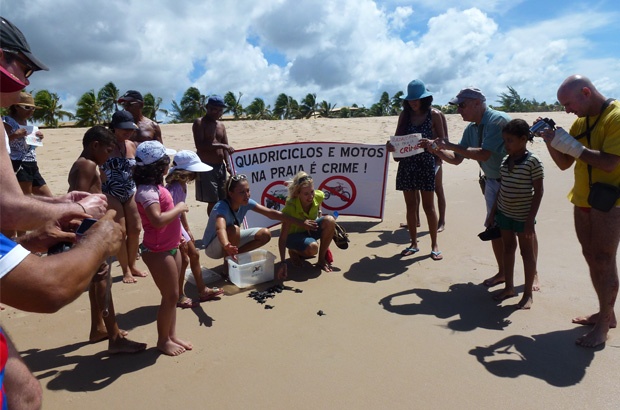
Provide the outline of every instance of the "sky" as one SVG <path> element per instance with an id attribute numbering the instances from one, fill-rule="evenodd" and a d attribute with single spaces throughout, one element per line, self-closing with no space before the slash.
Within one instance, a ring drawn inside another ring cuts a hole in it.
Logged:
<path id="1" fill-rule="evenodd" d="M 308 92 L 338 107 L 353 105 L 371 107 L 385 90 L 391 96 L 405 89 L 412 79 L 421 79 L 433 94 L 435 104 L 444 105 L 464 87 L 477 86 L 486 94 L 488 104 L 498 105 L 498 96 L 511 86 L 524 98 L 555 103 L 557 88 L 566 77 L 577 73 L 588 76 L 606 97 L 620 97 L 620 4 L 619 0 L 564 1 L 496 0 L 201 0 L 30 0 L 26 2 L 3 0 L 0 13 L 23 31 L 35 55 L 50 67 L 50 71 L 34 73 L 28 91 L 46 89 L 59 95 L 64 109 L 73 112 L 80 96 L 91 89 L 97 91 L 111 81 L 123 92 L 131 88 L 163 98 L 162 108 L 169 108 L 173 100 L 179 101 L 187 88 L 194 86 L 204 95 L 242 93 L 241 104 L 246 107 L 257 96 L 273 108 L 277 95 L 284 93 L 300 101 Z"/>

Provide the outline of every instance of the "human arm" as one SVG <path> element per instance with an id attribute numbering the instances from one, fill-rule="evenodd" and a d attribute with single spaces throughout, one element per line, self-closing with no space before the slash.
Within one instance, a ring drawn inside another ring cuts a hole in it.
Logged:
<path id="1" fill-rule="evenodd" d="M 183 213 L 188 212 L 188 207 L 185 202 L 180 202 L 176 204 L 173 208 L 167 211 L 163 212 L 161 211 L 161 207 L 159 202 L 154 202 L 145 208 L 145 213 L 150 222 L 153 227 L 157 228 L 161 228 L 167 225 L 176 219 L 179 215 Z"/>
<path id="2" fill-rule="evenodd" d="M 539 178 L 532 181 L 534 192 L 529 213 L 525 223 L 525 227 L 524 232 L 526 237 L 530 238 L 534 235 L 535 229 L 535 219 L 541 203 L 544 192 L 543 183 L 543 178 Z"/>
<path id="3" fill-rule="evenodd" d="M 152 125 L 153 131 L 153 139 L 163 144 L 161 129 L 159 125 L 155 122 L 153 121 Z"/>
<path id="4" fill-rule="evenodd" d="M 48 221 L 43 226 L 28 232 L 16 238 L 15 241 L 31 252 L 36 253 L 36 252 L 45 253 L 51 247 L 59 243 L 64 242 L 74 243 L 76 240 L 75 229 L 80 225 L 76 220 L 62 220 L 58 221 Z"/>
<path id="5" fill-rule="evenodd" d="M 3 329 L 4 336 L 7 343 L 8 353 L 7 359 L 4 370 L 4 378 L 3 382 L 6 392 L 7 408 L 12 409 L 40 409 L 42 400 L 42 389 L 39 381 L 30 371 L 22 359 L 5 330 Z"/>
<path id="6" fill-rule="evenodd" d="M 236 260 L 236 256 L 238 253 L 238 246 L 232 244 L 229 239 L 228 234 L 226 218 L 222 215 L 217 215 L 215 224 L 216 234 L 216 238 L 212 239 L 219 241 L 222 248 L 226 253 L 229 256 Z"/>
<path id="7" fill-rule="evenodd" d="M 281 222 L 286 222 L 290 224 L 294 224 L 308 230 L 315 230 L 319 228 L 316 221 L 308 219 L 304 220 L 298 219 L 273 209 L 265 207 L 257 203 L 253 209 L 256 212 L 268 218 L 273 220 L 277 220 Z"/>
<path id="8" fill-rule="evenodd" d="M 198 152 L 206 152 L 214 155 L 218 150 L 222 149 L 232 153 L 234 152 L 234 148 L 228 145 L 228 141 L 225 128 L 222 124 L 221 127 L 218 122 L 214 124 L 213 129 L 209 128 L 208 133 L 206 128 L 202 123 L 203 119 L 201 118 L 195 120 L 192 127 L 192 131 L 195 145 Z M 220 135 L 220 142 L 216 137 L 219 131 Z"/>
<path id="9" fill-rule="evenodd" d="M 120 225 L 114 222 L 115 211 L 111 210 L 88 230 L 87 234 L 69 251 L 44 257 L 29 255 L 19 264 L 1 279 L 0 298 L 3 303 L 25 311 L 41 313 L 52 313 L 78 298 L 86 288 L 101 264 L 107 257 L 118 254 L 124 234 Z"/>

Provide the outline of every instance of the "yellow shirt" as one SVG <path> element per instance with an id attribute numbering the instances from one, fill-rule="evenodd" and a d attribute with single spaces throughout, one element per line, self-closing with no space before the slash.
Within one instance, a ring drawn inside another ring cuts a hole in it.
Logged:
<path id="1" fill-rule="evenodd" d="M 324 199 L 324 192 L 319 190 L 315 190 L 314 195 L 313 202 L 309 211 L 306 213 L 303 209 L 299 198 L 294 198 L 288 199 L 282 212 L 283 213 L 298 219 L 304 220 L 308 219 L 313 220 L 317 220 L 320 206 Z M 289 229 L 289 233 L 306 232 L 305 228 L 295 225 L 291 225 Z"/>
<path id="2" fill-rule="evenodd" d="M 589 148 L 620 156 L 620 101 L 613 101 L 601 115 L 600 119 L 591 134 L 589 145 L 585 135 L 579 141 Z M 586 163 L 580 159 L 576 159 L 574 170 L 575 182 L 573 187 L 568 195 L 568 199 L 575 205 L 581 207 L 590 207 L 587 200 L 589 193 L 588 167 Z M 620 187 L 620 166 L 609 173 L 597 168 L 592 167 L 592 183 L 597 182 L 601 182 Z M 586 117 L 576 119 L 571 127 L 569 133 L 574 136 L 578 135 L 587 130 L 586 123 Z M 597 120 L 597 117 L 589 117 L 590 126 Z M 618 200 L 615 205 L 620 207 L 620 200 Z"/>

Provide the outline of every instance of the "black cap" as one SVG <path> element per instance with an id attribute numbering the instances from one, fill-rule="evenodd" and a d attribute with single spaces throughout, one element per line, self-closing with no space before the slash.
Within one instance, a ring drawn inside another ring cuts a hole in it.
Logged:
<path id="1" fill-rule="evenodd" d="M 114 129 L 129 129 L 134 130 L 139 129 L 134 122 L 133 116 L 129 111 L 120 110 L 122 111 L 117 111 L 113 114 L 111 123 L 110 127 Z"/>
<path id="2" fill-rule="evenodd" d="M 143 97 L 141 93 L 135 90 L 128 90 L 124 95 L 119 98 L 118 102 L 121 103 L 124 101 L 131 100 L 135 100 L 143 102 Z"/>
<path id="3" fill-rule="evenodd" d="M 0 48 L 6 50 L 20 52 L 28 58 L 32 64 L 34 70 L 49 70 L 49 68 L 36 58 L 31 52 L 29 44 L 21 31 L 9 21 L 3 17 L 0 17 Z"/>

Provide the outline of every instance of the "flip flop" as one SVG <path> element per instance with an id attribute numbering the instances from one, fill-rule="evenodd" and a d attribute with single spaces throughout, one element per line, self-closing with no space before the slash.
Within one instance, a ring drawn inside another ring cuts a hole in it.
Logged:
<path id="1" fill-rule="evenodd" d="M 442 260 L 443 258 L 441 251 L 431 251 L 431 256 L 430 254 L 432 260 L 437 261 Z"/>
<path id="2" fill-rule="evenodd" d="M 212 287 L 214 288 L 206 288 L 208 292 L 204 295 L 200 295 L 199 298 L 200 302 L 205 302 L 213 299 L 223 294 L 224 293 L 223 289 L 216 287 Z"/>
<path id="3" fill-rule="evenodd" d="M 407 247 L 401 252 L 401 256 L 404 257 L 412 255 L 418 252 L 419 252 L 419 248 L 415 247 Z"/>

